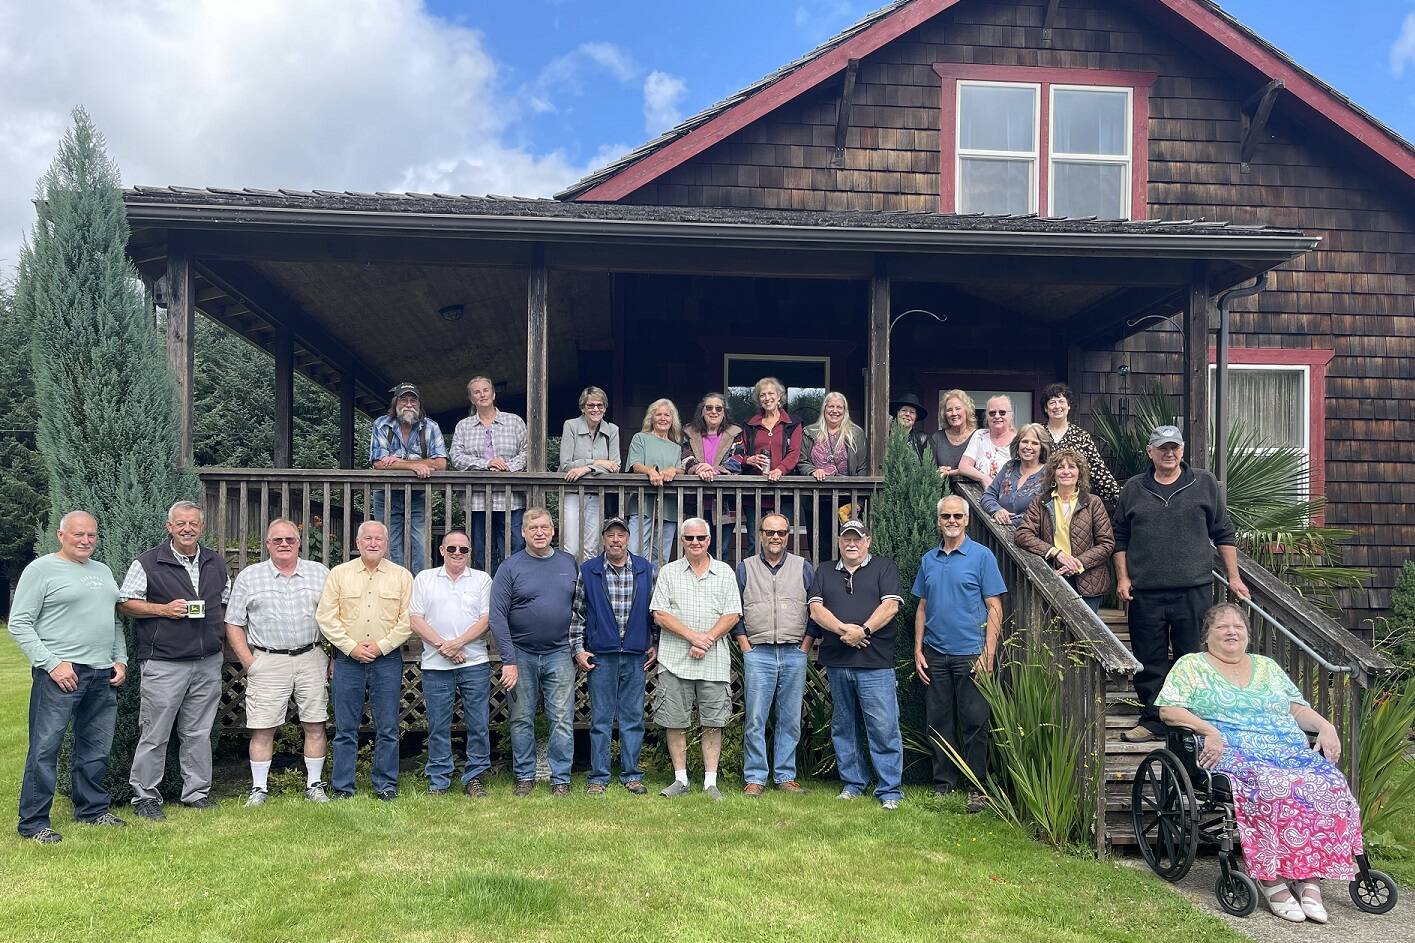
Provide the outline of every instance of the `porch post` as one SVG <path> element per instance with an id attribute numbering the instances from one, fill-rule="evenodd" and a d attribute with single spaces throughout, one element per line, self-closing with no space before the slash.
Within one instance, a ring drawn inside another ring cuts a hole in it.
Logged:
<path id="1" fill-rule="evenodd" d="M 282 323 L 277 327 L 274 344 L 275 378 L 273 467 L 279 469 L 292 467 L 293 459 L 294 355 L 294 339 L 293 332 L 288 325 Z"/>
<path id="2" fill-rule="evenodd" d="M 342 366 L 339 391 L 340 396 L 340 467 L 346 469 L 354 469 L 355 392 L 355 375 L 352 365 L 346 363 Z"/>
<path id="3" fill-rule="evenodd" d="M 1202 263 L 1195 266 L 1186 292 L 1183 319 L 1184 351 L 1183 368 L 1185 458 L 1193 468 L 1208 468 L 1209 436 L 1208 432 L 1209 400 L 1207 352 L 1211 306 L 1207 268 Z"/>
<path id="4" fill-rule="evenodd" d="M 868 431 L 870 474 L 882 475 L 888 442 L 890 389 L 890 360 L 891 280 L 882 260 L 878 260 L 870 284 L 870 324 L 868 342 Z"/>
<path id="5" fill-rule="evenodd" d="M 529 442 L 527 470 L 531 472 L 546 472 L 547 398 L 547 319 L 548 279 L 543 245 L 537 244 L 533 246 L 528 273 L 527 370 L 527 422 Z"/>
<path id="6" fill-rule="evenodd" d="M 167 349 L 168 361 L 178 395 L 178 424 L 179 442 L 176 463 L 180 466 L 190 466 L 193 461 L 194 340 L 195 328 L 195 303 L 194 280 L 190 257 L 182 247 L 171 247 L 167 261 L 166 293 L 167 309 Z"/>

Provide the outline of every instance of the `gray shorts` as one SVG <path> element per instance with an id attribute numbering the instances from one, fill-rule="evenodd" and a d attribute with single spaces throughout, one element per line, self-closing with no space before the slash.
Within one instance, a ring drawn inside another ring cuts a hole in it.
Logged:
<path id="1" fill-rule="evenodd" d="M 662 669 L 658 674 L 654 697 L 654 720 L 659 726 L 670 729 L 685 729 L 690 727 L 693 709 L 696 703 L 701 727 L 720 728 L 727 726 L 731 713 L 730 682 L 695 679 L 682 679 L 668 671 Z"/>

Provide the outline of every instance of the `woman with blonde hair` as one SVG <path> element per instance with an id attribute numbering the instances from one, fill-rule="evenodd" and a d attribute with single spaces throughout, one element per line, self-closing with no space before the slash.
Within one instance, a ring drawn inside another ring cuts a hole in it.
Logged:
<path id="1" fill-rule="evenodd" d="M 1088 460 L 1079 451 L 1059 447 L 1048 460 L 1039 495 L 1026 510 L 1015 536 L 1015 545 L 1046 559 L 1059 574 L 1068 581 L 1092 610 L 1098 612 L 1103 597 L 1111 585 L 1108 563 L 1115 547 L 1112 525 L 1101 498 L 1090 491 Z"/>
<path id="2" fill-rule="evenodd" d="M 1052 446 L 1051 438 L 1043 425 L 1029 422 L 1016 435 L 1012 444 L 1013 457 L 999 471 L 981 497 L 982 507 L 996 522 L 1005 526 L 1016 526 L 1017 521 L 1041 492 L 1045 466 Z"/>
<path id="3" fill-rule="evenodd" d="M 940 479 L 955 479 L 961 476 L 960 463 L 973 435 L 977 428 L 975 403 L 967 392 L 961 389 L 951 389 L 942 396 L 942 427 L 930 437 L 932 454 Z"/>
<path id="4" fill-rule="evenodd" d="M 678 473 L 682 456 L 682 430 L 678 410 L 671 400 L 662 397 L 649 405 L 640 432 L 636 433 L 631 441 L 627 459 L 630 471 L 647 476 L 653 488 L 658 489 L 671 482 Z M 647 496 L 641 509 L 638 496 L 634 493 L 629 502 L 630 552 L 651 558 L 654 562 L 663 563 L 671 559 L 678 520 L 678 503 L 676 497 Z M 652 538 L 656 516 L 661 522 L 657 543 Z"/>
<path id="5" fill-rule="evenodd" d="M 803 432 L 802 459 L 797 467 L 799 472 L 820 481 L 842 476 L 865 475 L 867 459 L 863 429 L 850 419 L 847 399 L 841 392 L 831 391 L 823 398 L 820 418 Z M 819 521 L 803 512 L 808 531 L 821 539 L 822 546 L 817 547 L 817 559 L 830 559 L 830 545 L 835 529 L 834 516 L 842 502 L 825 495 L 818 502 Z M 847 516 L 855 517 L 853 510 Z"/>

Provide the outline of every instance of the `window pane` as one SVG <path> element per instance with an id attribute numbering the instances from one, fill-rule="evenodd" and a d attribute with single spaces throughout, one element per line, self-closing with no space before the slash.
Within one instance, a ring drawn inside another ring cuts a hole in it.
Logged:
<path id="1" fill-rule="evenodd" d="M 1050 213 L 1057 216 L 1074 217 L 1096 216 L 1105 219 L 1126 218 L 1125 205 L 1126 188 L 1129 184 L 1124 164 L 1099 164 L 1057 161 L 1053 165 L 1053 189 Z"/>
<path id="2" fill-rule="evenodd" d="M 959 147 L 969 149 L 1030 152 L 1035 150 L 1035 126 L 1036 88 L 962 85 L 959 93 L 960 125 Z"/>
<path id="3" fill-rule="evenodd" d="M 727 393 L 729 410 L 733 419 L 740 424 L 760 410 L 753 394 L 753 385 L 762 377 L 775 376 L 787 390 L 786 409 L 793 419 L 809 423 L 813 422 L 819 417 L 820 405 L 825 395 L 828 375 L 828 361 L 823 359 L 794 359 L 789 357 L 766 359 L 741 357 L 729 355 L 727 365 Z M 684 420 L 690 419 L 691 407 L 685 410 Z"/>
<path id="4" fill-rule="evenodd" d="M 1128 156 L 1128 143 L 1126 139 L 1127 109 L 1127 94 L 1121 91 L 1065 90 L 1059 89 L 1054 92 L 1052 119 L 1054 152 L 1074 154 Z"/>
<path id="5" fill-rule="evenodd" d="M 1230 415 L 1246 428 L 1257 433 L 1273 447 L 1303 447 L 1307 422 L 1306 403 L 1303 393 L 1303 372 L 1296 370 L 1245 370 L 1229 367 Z"/>
<path id="6" fill-rule="evenodd" d="M 1029 160 L 962 158 L 960 162 L 960 189 L 957 202 L 959 212 L 1024 215 L 1034 211 L 1031 205 L 1031 179 L 1033 162 Z"/>

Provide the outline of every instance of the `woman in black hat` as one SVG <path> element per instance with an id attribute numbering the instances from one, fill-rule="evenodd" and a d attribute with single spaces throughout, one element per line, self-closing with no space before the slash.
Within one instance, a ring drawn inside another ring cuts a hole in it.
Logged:
<path id="1" fill-rule="evenodd" d="M 904 393 L 890 403 L 890 410 L 896 423 L 906 431 L 910 442 L 921 459 L 930 446 L 929 434 L 924 428 L 923 424 L 929 413 L 915 393 Z"/>

